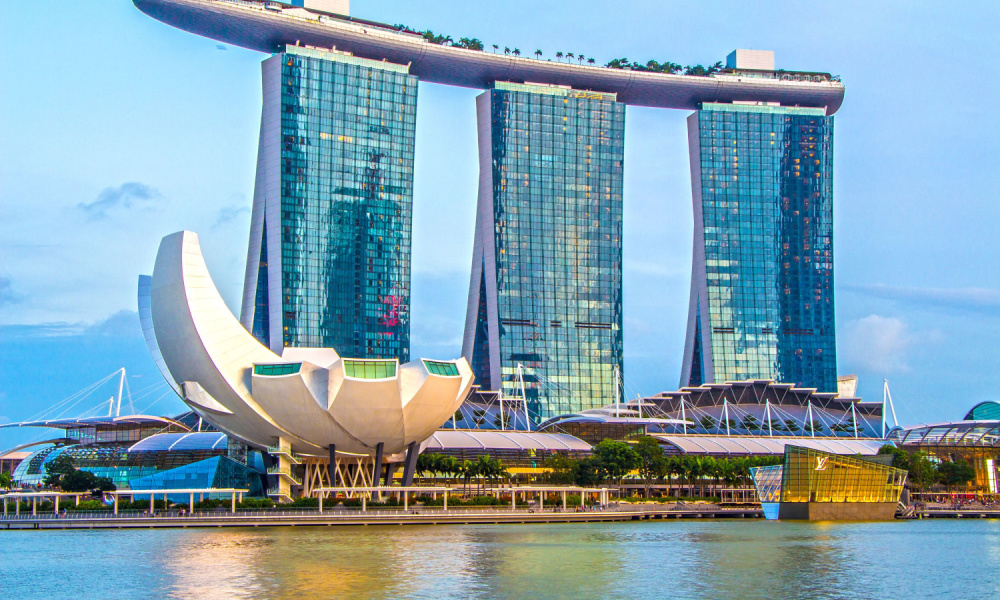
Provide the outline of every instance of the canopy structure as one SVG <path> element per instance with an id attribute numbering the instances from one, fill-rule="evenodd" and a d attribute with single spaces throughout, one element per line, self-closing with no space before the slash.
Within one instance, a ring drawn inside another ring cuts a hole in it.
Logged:
<path id="1" fill-rule="evenodd" d="M 228 438 L 226 434 L 218 432 L 199 432 L 197 433 L 167 434 L 156 434 L 138 442 L 129 448 L 129 452 L 171 451 L 194 450 L 212 450 L 227 448 Z"/>
<path id="2" fill-rule="evenodd" d="M 439 430 L 427 440 L 424 451 L 447 450 L 535 450 L 558 451 L 590 451 L 591 446 L 582 440 L 570 435 L 564 434 L 537 433 L 506 431 L 484 431 Z"/>
<path id="3" fill-rule="evenodd" d="M 176 420 L 161 416 L 139 415 L 128 415 L 130 416 L 76 418 L 30 421 L 0 425 L 0 428 L 31 427 L 39 427 L 63 429 L 74 429 L 90 427 L 108 427 L 126 425 L 148 425 L 173 426 L 189 432 L 190 428 Z"/>
<path id="4" fill-rule="evenodd" d="M 660 443 L 672 448 L 678 453 L 708 455 L 783 455 L 786 446 L 795 446 L 842 455 L 875 455 L 886 442 L 882 440 L 872 439 L 804 438 L 776 438 L 746 437 L 653 435 Z"/>
<path id="5" fill-rule="evenodd" d="M 932 424 L 923 424 L 894 430 L 890 435 L 898 445 L 903 446 L 922 445 L 933 446 L 1000 446 L 1000 420 L 967 420 Z"/>

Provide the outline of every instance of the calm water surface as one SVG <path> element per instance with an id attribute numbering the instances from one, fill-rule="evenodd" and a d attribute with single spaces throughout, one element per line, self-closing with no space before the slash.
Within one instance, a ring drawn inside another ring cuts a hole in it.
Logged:
<path id="1" fill-rule="evenodd" d="M 780 523 L 757 521 L 680 521 L 651 523 L 484 526 L 232 529 L 47 532 L 0 531 L 0 588 L 3 598 L 469 598 L 533 599 L 556 598 L 988 598 L 1000 593 L 1000 521 L 940 520 L 857 524 Z"/>

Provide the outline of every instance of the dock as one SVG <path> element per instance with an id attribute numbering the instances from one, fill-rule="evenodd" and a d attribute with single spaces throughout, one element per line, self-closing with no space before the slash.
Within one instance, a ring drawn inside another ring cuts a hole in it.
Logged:
<path id="1" fill-rule="evenodd" d="M 544 510 L 516 509 L 457 509 L 421 508 L 409 510 L 359 510 L 345 509 L 320 511 L 316 510 L 291 510 L 241 511 L 234 514 L 228 511 L 205 511 L 188 514 L 164 511 L 151 516 L 142 513 L 113 515 L 106 511 L 100 512 L 8 516 L 0 519 L 0 530 L 132 529 L 153 528 L 281 527 L 306 526 L 382 526 L 429 525 L 581 523 L 704 518 L 763 518 L 763 511 L 753 508 L 686 507 L 682 508 L 620 505 L 584 511 L 549 509 Z"/>

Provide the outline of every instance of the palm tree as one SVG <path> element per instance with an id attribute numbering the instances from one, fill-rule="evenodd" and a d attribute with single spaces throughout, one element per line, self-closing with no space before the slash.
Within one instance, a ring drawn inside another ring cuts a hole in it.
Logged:
<path id="1" fill-rule="evenodd" d="M 585 59 L 585 57 L 583 54 L 579 54 L 577 55 L 578 61 L 581 65 Z"/>
<path id="2" fill-rule="evenodd" d="M 535 49 L 537 50 L 533 53 L 536 55 L 536 58 L 540 59 L 543 53 L 542 50 L 538 49 Z"/>
<path id="3" fill-rule="evenodd" d="M 13 486 L 13 479 L 11 473 L 7 472 L 2 472 L 4 473 L 0 473 L 0 489 L 6 490 L 10 490 Z"/>
<path id="4" fill-rule="evenodd" d="M 521 55 L 521 51 L 519 49 L 515 48 L 512 53 L 512 54 L 516 56 L 520 56 Z"/>
<path id="5" fill-rule="evenodd" d="M 587 59 L 588 64 L 594 65 L 596 62 L 597 61 L 593 58 L 588 58 L 590 59 Z"/>
<path id="6" fill-rule="evenodd" d="M 510 53 L 510 49 L 509 47 L 505 47 L 504 49 L 505 55 L 509 55 Z"/>
<path id="7" fill-rule="evenodd" d="M 568 60 L 571 59 L 575 58 L 575 54 L 573 53 L 567 53 L 566 56 Z"/>
<path id="8" fill-rule="evenodd" d="M 556 54 L 556 56 L 557 60 L 561 60 L 563 57 L 564 56 L 563 52 L 559 51 Z"/>
<path id="9" fill-rule="evenodd" d="M 493 43 L 492 47 L 494 51 L 494 53 L 498 51 L 499 47 L 498 45 L 494 44 Z"/>

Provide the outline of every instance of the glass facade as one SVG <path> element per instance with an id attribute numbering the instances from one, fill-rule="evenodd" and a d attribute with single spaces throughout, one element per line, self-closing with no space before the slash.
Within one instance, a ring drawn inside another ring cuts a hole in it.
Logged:
<path id="1" fill-rule="evenodd" d="M 244 324 L 269 347 L 330 347 L 349 357 L 409 360 L 410 257 L 417 81 L 407 67 L 338 53 L 289 46 L 264 64 L 264 112 L 254 218 L 262 223 L 252 229 L 250 266 L 244 296 Z"/>
<path id="2" fill-rule="evenodd" d="M 364 361 L 345 359 L 343 362 L 344 366 L 345 376 L 364 379 L 384 379 L 396 377 L 396 367 L 397 365 L 395 361 Z"/>
<path id="3" fill-rule="evenodd" d="M 695 209 L 695 260 L 685 362 L 682 386 L 765 378 L 825 392 L 837 392 L 833 259 L 833 121 L 822 109 L 705 103 L 689 120 Z"/>
<path id="4" fill-rule="evenodd" d="M 77 468 L 89 471 L 97 476 L 110 478 L 118 489 L 176 489 L 202 487 L 254 487 L 250 495 L 262 495 L 259 473 L 261 469 L 246 466 L 226 457 L 226 447 L 215 448 L 168 449 L 149 451 L 129 451 L 129 445 L 108 444 L 85 446 L 48 447 L 36 452 L 18 465 L 13 474 L 16 484 L 26 486 L 41 486 L 46 474 L 45 466 L 61 455 L 69 456 Z M 216 481 L 228 484 L 235 482 L 241 485 L 219 485 Z"/>
<path id="5" fill-rule="evenodd" d="M 875 462 L 874 458 L 870 459 L 852 456 L 837 455 L 795 446 L 786 446 L 781 487 L 781 502 L 898 502 L 906 478 L 906 471 Z"/>
<path id="6" fill-rule="evenodd" d="M 622 369 L 622 204 L 625 108 L 613 95 L 552 87 L 498 82 L 479 99 L 481 178 L 476 241 L 464 351 L 481 386 L 502 390 L 506 397 L 522 395 L 516 367 L 524 365 L 524 393 L 534 421 L 604 405 L 615 400 L 615 369 Z"/>

